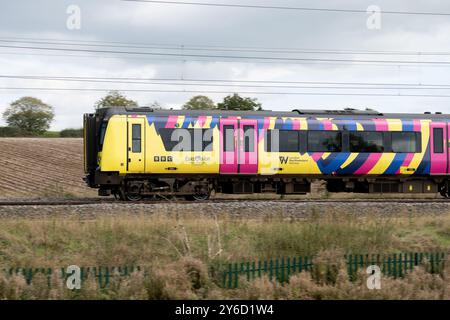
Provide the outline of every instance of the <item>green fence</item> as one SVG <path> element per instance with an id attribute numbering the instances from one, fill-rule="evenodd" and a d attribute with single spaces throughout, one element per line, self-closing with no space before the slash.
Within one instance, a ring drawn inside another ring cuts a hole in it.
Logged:
<path id="1" fill-rule="evenodd" d="M 422 265 L 427 262 L 427 271 L 433 273 L 440 273 L 444 267 L 446 257 L 446 253 L 399 253 L 401 254 L 378 255 L 345 255 L 344 258 L 346 262 L 349 278 L 352 280 L 356 279 L 358 271 L 371 265 L 376 265 L 381 268 L 382 275 L 396 278 L 403 276 L 417 266 Z M 253 262 L 239 263 L 229 264 L 227 270 L 223 272 L 222 286 L 226 288 L 237 288 L 239 277 L 243 277 L 250 280 L 264 276 L 268 276 L 269 280 L 275 280 L 282 283 L 287 282 L 292 274 L 298 273 L 304 271 L 312 271 L 314 266 L 312 257 L 294 257 L 292 258 L 284 258 Z"/>
<path id="2" fill-rule="evenodd" d="M 88 279 L 94 278 L 98 284 L 100 288 L 105 288 L 109 286 L 111 278 L 116 277 L 125 277 L 129 276 L 134 272 L 138 272 L 143 269 L 139 266 L 121 266 L 117 267 L 80 267 L 80 278 L 82 283 Z M 37 274 L 44 275 L 47 279 L 49 286 L 51 285 L 51 280 L 55 273 L 59 277 L 65 281 L 72 274 L 67 274 L 66 268 L 12 268 L 8 269 L 3 269 L 4 273 L 10 276 L 14 275 L 23 276 L 29 285 Z"/>
<path id="3" fill-rule="evenodd" d="M 223 273 L 223 287 L 232 288 L 238 287 L 238 281 L 240 275 L 245 275 L 248 281 L 264 275 L 268 275 L 269 279 L 271 280 L 275 279 L 281 282 L 287 281 L 292 273 L 295 273 L 305 271 L 310 271 L 312 268 L 312 257 L 295 257 L 291 258 L 283 258 L 279 259 L 254 262 L 228 264 L 228 270 Z"/>
<path id="4" fill-rule="evenodd" d="M 399 253 L 401 254 L 375 255 L 345 255 L 344 259 L 346 263 L 347 271 L 351 280 L 356 279 L 357 274 L 360 270 L 372 265 L 376 265 L 380 267 L 383 276 L 398 277 L 402 277 L 416 266 L 425 265 L 428 272 L 433 273 L 441 273 L 444 267 L 446 257 L 446 253 Z M 239 284 L 239 278 L 244 277 L 249 281 L 266 275 L 271 280 L 275 280 L 281 283 L 288 282 L 291 275 L 305 271 L 313 271 L 315 266 L 313 262 L 313 257 L 300 257 L 292 257 L 240 263 L 226 264 L 225 269 L 221 275 L 222 286 L 225 288 L 237 288 Z M 144 276 L 147 276 L 147 270 L 139 266 L 124 266 L 120 267 L 80 267 L 80 276 L 82 282 L 94 278 L 98 284 L 100 288 L 107 288 L 110 284 L 112 277 L 125 277 L 129 276 L 134 272 L 144 272 Z M 11 268 L 2 270 L 8 275 L 19 275 L 23 276 L 29 285 L 35 276 L 39 274 L 44 275 L 47 279 L 49 285 L 51 285 L 51 279 L 56 275 L 65 281 L 70 274 L 67 274 L 66 268 Z"/>

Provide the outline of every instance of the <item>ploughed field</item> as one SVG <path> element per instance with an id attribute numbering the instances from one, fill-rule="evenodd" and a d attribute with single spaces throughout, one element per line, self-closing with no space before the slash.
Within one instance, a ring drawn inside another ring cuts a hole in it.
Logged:
<path id="1" fill-rule="evenodd" d="M 0 138 L 0 148 L 1 152 L 0 163 L 0 199 L 10 198 L 57 198 L 88 197 L 96 195 L 96 191 L 87 188 L 83 180 L 83 140 L 78 138 Z"/>

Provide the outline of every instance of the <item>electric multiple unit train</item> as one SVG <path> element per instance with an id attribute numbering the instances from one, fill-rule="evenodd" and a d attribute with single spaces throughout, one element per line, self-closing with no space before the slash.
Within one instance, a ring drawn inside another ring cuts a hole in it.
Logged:
<path id="1" fill-rule="evenodd" d="M 310 192 L 311 182 L 316 179 L 324 180 L 329 192 L 388 193 L 439 193 L 445 197 L 450 198 L 450 115 L 440 114 L 384 114 L 368 109 L 364 111 L 349 109 L 335 111 L 295 110 L 291 112 L 206 110 L 198 111 L 174 110 L 155 110 L 148 108 L 115 108 L 98 109 L 94 114 L 84 114 L 84 142 L 85 180 L 90 187 L 99 189 L 99 195 L 104 196 L 114 195 L 122 200 L 137 201 L 144 198 L 178 196 L 196 200 L 207 200 L 212 191 L 239 194 L 263 193 L 302 194 Z"/>

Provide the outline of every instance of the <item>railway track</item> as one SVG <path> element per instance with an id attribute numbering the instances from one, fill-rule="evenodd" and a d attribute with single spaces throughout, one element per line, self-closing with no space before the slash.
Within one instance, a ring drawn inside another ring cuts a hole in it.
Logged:
<path id="1" fill-rule="evenodd" d="M 70 206 L 93 205 L 113 204 L 118 205 L 135 205 L 170 204 L 200 204 L 229 203 L 244 202 L 249 203 L 262 202 L 299 203 L 324 204 L 327 203 L 373 203 L 410 204 L 441 203 L 450 203 L 450 201 L 446 199 L 216 199 L 194 202 L 196 201 L 176 200 L 158 200 L 131 202 L 124 202 L 112 199 L 97 199 L 65 200 L 44 200 L 20 201 L 0 200 L 0 207 L 9 206 Z"/>

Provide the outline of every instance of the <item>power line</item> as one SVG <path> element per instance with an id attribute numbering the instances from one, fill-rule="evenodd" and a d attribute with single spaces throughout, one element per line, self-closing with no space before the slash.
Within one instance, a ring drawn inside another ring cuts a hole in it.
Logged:
<path id="1" fill-rule="evenodd" d="M 213 94 L 229 94 L 234 93 L 260 95 L 301 95 L 324 96 L 368 96 L 391 97 L 418 97 L 441 98 L 450 98 L 450 95 L 440 95 L 432 94 L 434 95 L 420 94 L 408 94 L 368 93 L 340 93 L 334 92 L 330 93 L 296 92 L 270 92 L 248 91 L 215 91 L 193 90 L 173 90 L 151 89 L 111 89 L 89 88 L 54 88 L 32 87 L 0 87 L 0 90 L 19 90 L 50 91 L 81 91 L 104 92 L 108 92 L 112 90 L 116 90 L 124 92 L 172 93 L 190 93 Z"/>
<path id="2" fill-rule="evenodd" d="M 82 82 L 95 83 L 116 83 L 127 84 L 150 85 L 185 86 L 218 87 L 236 87 L 259 88 L 305 89 L 350 89 L 387 90 L 446 90 L 450 89 L 449 84 L 391 84 L 378 84 L 368 83 L 364 84 L 360 83 L 316 82 L 309 81 L 287 82 L 255 81 L 245 81 L 189 79 L 172 79 L 130 78 L 112 78 L 90 77 L 49 76 L 31 76 L 9 75 L 0 75 L 0 78 L 7 79 L 18 79 L 33 80 L 56 81 Z M 298 85 L 285 85 L 289 83 Z"/>
<path id="3" fill-rule="evenodd" d="M 119 55 L 115 56 L 96 55 L 66 54 L 60 54 L 42 53 L 30 52 L 26 53 L 22 52 L 0 52 L 0 55 L 27 56 L 57 57 L 70 58 L 84 58 L 119 59 L 123 60 L 136 59 L 148 61 L 171 62 L 180 62 L 187 63 L 185 62 L 220 63 L 258 64 L 269 65 L 279 64 L 298 65 L 316 65 L 321 62 L 313 62 L 309 61 L 301 62 L 275 61 L 277 62 L 263 61 L 233 61 L 221 59 L 208 60 L 204 59 L 196 59 L 182 60 L 174 58 L 160 58 L 140 56 L 123 56 Z M 338 63 L 327 62 L 326 66 L 362 66 L 366 68 L 369 67 L 412 68 L 420 68 L 424 67 L 431 68 L 448 68 L 450 65 L 428 65 L 423 66 L 403 64 L 405 65 L 383 64 L 384 63 L 371 64 L 354 62 L 344 63 L 346 62 Z"/>
<path id="4" fill-rule="evenodd" d="M 318 12 L 327 12 L 350 13 L 367 13 L 367 10 L 355 9 L 320 8 L 303 7 L 281 6 L 255 5 L 237 4 L 215 3 L 198 2 L 176 1 L 167 1 L 145 0 L 121 0 L 128 2 L 139 2 L 159 4 L 187 5 L 201 6 L 220 7 L 240 8 L 255 9 L 262 9 L 285 10 L 303 11 Z M 418 15 L 441 16 L 450 16 L 450 13 L 430 12 L 399 11 L 382 11 L 383 14 L 410 15 Z"/>
<path id="5" fill-rule="evenodd" d="M 235 49 L 238 51 L 253 50 L 259 51 L 260 50 L 280 50 L 280 52 L 310 52 L 315 51 L 331 53 L 336 53 L 338 52 L 347 54 L 386 54 L 391 55 L 395 54 L 404 55 L 450 55 L 450 52 L 417 51 L 395 50 L 381 50 L 341 49 L 319 48 L 307 48 L 285 47 L 274 47 L 252 46 L 227 46 L 199 44 L 184 44 L 162 43 L 148 43 L 130 42 L 108 41 L 93 40 L 73 39 L 40 38 L 14 37 L 2 37 L 4 42 L 11 42 L 8 40 L 26 40 L 25 42 L 30 42 L 27 40 L 35 41 L 52 41 L 61 42 L 84 43 L 93 44 L 91 43 L 108 44 L 118 44 L 126 47 L 139 46 L 145 47 L 166 46 L 173 47 L 173 49 L 184 49 L 190 47 L 201 48 L 224 49 L 222 48 Z"/>
<path id="6" fill-rule="evenodd" d="M 16 40 L 0 39 L 0 42 L 13 43 L 43 44 L 48 45 L 70 46 L 93 47 L 105 47 L 122 48 L 145 49 L 170 50 L 200 51 L 221 52 L 246 52 L 259 53 L 306 54 L 322 54 L 345 55 L 389 55 L 412 56 L 449 56 L 450 52 L 437 52 L 415 51 L 383 51 L 361 50 L 348 50 L 326 49 L 286 49 L 247 47 L 213 46 L 207 46 L 201 45 L 193 46 L 178 44 L 169 44 L 165 45 L 151 44 L 139 45 L 122 43 L 118 42 L 118 44 L 109 44 L 101 42 L 95 43 L 82 41 L 62 40 L 49 40 L 43 41 L 35 39 L 31 40 Z M 57 41 L 70 42 L 68 43 L 62 43 Z"/>
<path id="7" fill-rule="evenodd" d="M 337 59 L 315 58 L 298 58 L 278 57 L 256 56 L 217 55 L 196 54 L 178 53 L 160 53 L 150 52 L 128 51 L 106 50 L 81 49 L 77 48 L 55 48 L 30 46 L 0 45 L 1 48 L 9 48 L 24 49 L 39 50 L 60 51 L 79 52 L 102 53 L 122 54 L 143 55 L 159 56 L 182 57 L 207 58 L 238 59 L 257 60 L 284 61 L 303 62 L 307 61 L 314 62 L 345 62 L 376 63 L 399 64 L 411 64 L 430 65 L 434 64 L 441 65 L 449 65 L 450 61 L 415 61 L 393 60 L 373 60 L 351 59 Z"/>

